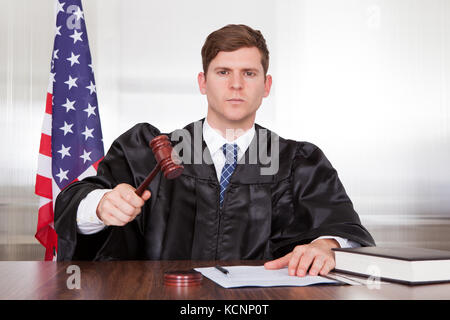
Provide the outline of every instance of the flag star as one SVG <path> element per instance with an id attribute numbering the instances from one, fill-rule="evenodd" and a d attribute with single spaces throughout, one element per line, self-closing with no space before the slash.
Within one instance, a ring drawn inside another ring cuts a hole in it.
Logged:
<path id="1" fill-rule="evenodd" d="M 78 9 L 77 11 L 72 14 L 75 15 L 77 18 L 78 21 L 80 18 L 84 19 L 83 13 L 80 8 L 81 7 L 76 8 Z"/>
<path id="2" fill-rule="evenodd" d="M 93 67 L 92 63 L 87 65 L 91 68 L 91 72 L 93 72 Z"/>
<path id="3" fill-rule="evenodd" d="M 60 30 L 62 26 L 57 26 L 56 29 L 55 35 L 61 35 Z"/>
<path id="4" fill-rule="evenodd" d="M 85 88 L 88 88 L 90 90 L 90 94 L 93 94 L 91 93 L 96 92 L 96 89 L 95 84 L 92 83 L 92 81 L 90 81 L 90 85 Z"/>
<path id="5" fill-rule="evenodd" d="M 66 108 L 66 113 L 70 110 L 72 110 L 76 111 L 75 107 L 74 109 L 74 104 L 76 101 L 77 100 L 71 101 L 67 98 L 66 99 L 66 103 L 61 105 Z"/>
<path id="6" fill-rule="evenodd" d="M 57 50 L 54 50 L 53 55 L 53 59 L 57 59 L 60 57 L 57 56 L 59 49 L 55 49 Z"/>
<path id="7" fill-rule="evenodd" d="M 86 135 L 85 136 L 85 142 L 89 137 L 94 138 L 94 135 L 93 137 L 92 133 L 94 130 L 94 128 L 90 129 L 86 126 L 85 127 L 85 131 L 80 134 Z"/>
<path id="8" fill-rule="evenodd" d="M 68 175 L 69 170 L 63 171 L 61 167 L 60 169 L 60 171 L 57 175 L 56 173 L 57 178 L 58 176 L 60 180 L 59 182 L 61 183 L 64 179 L 68 180 L 67 173 Z"/>
<path id="9" fill-rule="evenodd" d="M 96 115 L 95 111 L 94 111 L 96 108 L 96 106 L 91 106 L 88 102 L 88 108 L 84 109 L 83 111 L 87 112 L 88 116 L 89 119 L 90 115 Z"/>
<path id="10" fill-rule="evenodd" d="M 66 156 L 71 156 L 69 152 L 69 151 L 71 147 L 65 147 L 63 144 L 61 150 L 60 150 L 56 152 L 61 153 L 61 159 L 62 159 Z"/>
<path id="11" fill-rule="evenodd" d="M 89 152 L 85 152 L 87 151 L 85 149 L 83 155 L 80 156 L 80 158 L 81 158 L 85 161 L 82 163 L 85 163 L 87 161 L 92 161 L 90 157 L 90 155 L 92 152 L 93 151 Z"/>
<path id="12" fill-rule="evenodd" d="M 78 78 L 72 78 L 69 74 L 69 79 L 65 82 L 63 83 L 66 83 L 69 87 L 69 91 L 73 86 L 78 87 L 76 83 L 76 80 L 78 80 Z"/>
<path id="13" fill-rule="evenodd" d="M 70 35 L 70 38 L 71 36 L 74 40 L 74 44 L 75 44 L 77 40 L 82 41 L 81 36 L 84 33 L 82 32 L 78 33 L 75 28 L 74 31 L 73 35 Z"/>
<path id="14" fill-rule="evenodd" d="M 58 9 L 57 13 L 62 12 L 64 12 L 64 8 L 63 7 L 65 3 L 64 1 L 64 3 L 60 3 L 58 0 L 56 3 L 57 7 L 57 11 Z"/>
<path id="15" fill-rule="evenodd" d="M 60 128 L 60 129 L 64 131 L 64 137 L 68 132 L 73 133 L 72 129 L 71 129 L 73 125 L 74 124 L 67 124 L 64 120 L 64 126 Z"/>
<path id="16" fill-rule="evenodd" d="M 80 64 L 80 61 L 79 63 L 78 58 L 81 56 L 79 55 L 74 55 L 72 51 L 71 53 L 71 57 L 66 59 L 67 60 L 71 62 L 71 68 L 75 63 Z"/>
<path id="17" fill-rule="evenodd" d="M 56 73 L 54 73 L 50 72 L 50 81 L 55 82 L 56 82 L 55 77 Z"/>

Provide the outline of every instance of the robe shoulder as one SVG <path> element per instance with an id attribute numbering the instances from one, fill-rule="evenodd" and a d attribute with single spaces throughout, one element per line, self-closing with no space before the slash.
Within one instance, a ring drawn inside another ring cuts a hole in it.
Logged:
<path id="1" fill-rule="evenodd" d="M 313 143 L 305 141 L 297 141 L 289 139 L 284 139 L 279 136 L 279 171 L 275 180 L 281 181 L 285 179 L 296 180 L 296 171 L 301 171 L 303 172 L 309 168 L 312 168 L 322 163 L 332 170 L 334 169 L 322 150 L 318 146 Z M 311 170 L 306 173 L 310 174 Z"/>
<path id="2" fill-rule="evenodd" d="M 152 125 L 148 123 L 138 123 L 128 130 L 122 134 L 113 142 L 113 146 L 117 144 L 127 148 L 140 148 L 143 144 L 148 146 L 148 142 L 152 140 L 155 137 L 161 134 L 160 130 Z"/>

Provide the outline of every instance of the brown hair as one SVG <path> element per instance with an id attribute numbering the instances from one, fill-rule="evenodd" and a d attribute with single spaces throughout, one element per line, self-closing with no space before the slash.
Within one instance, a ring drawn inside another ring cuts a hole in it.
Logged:
<path id="1" fill-rule="evenodd" d="M 206 75 L 210 63 L 220 51 L 230 52 L 245 47 L 254 47 L 258 48 L 261 54 L 261 62 L 266 76 L 269 64 L 269 52 L 264 38 L 262 34 L 259 30 L 255 30 L 245 25 L 241 24 L 238 25 L 230 24 L 222 28 L 211 33 L 207 38 L 202 48 L 201 52 L 202 56 L 203 70 Z"/>

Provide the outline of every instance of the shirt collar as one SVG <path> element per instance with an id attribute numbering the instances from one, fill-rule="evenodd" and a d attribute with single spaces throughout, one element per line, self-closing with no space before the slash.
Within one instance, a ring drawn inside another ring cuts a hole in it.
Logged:
<path id="1" fill-rule="evenodd" d="M 239 148 L 238 153 L 241 157 L 245 153 L 249 146 L 255 134 L 255 127 L 254 125 L 242 135 L 233 141 L 229 141 L 224 138 L 217 130 L 211 127 L 205 118 L 203 126 L 203 137 L 209 150 L 211 154 L 215 154 L 219 149 L 220 151 L 225 143 L 236 143 Z"/>

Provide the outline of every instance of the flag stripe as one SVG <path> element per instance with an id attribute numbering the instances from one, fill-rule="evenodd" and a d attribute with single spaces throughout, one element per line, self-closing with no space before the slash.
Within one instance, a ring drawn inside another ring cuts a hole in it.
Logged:
<path id="1" fill-rule="evenodd" d="M 41 132 L 47 135 L 51 136 L 52 132 L 52 115 L 50 114 L 44 113 L 43 123 Z"/>
<path id="2" fill-rule="evenodd" d="M 57 235 L 54 229 L 53 220 L 54 219 L 53 208 L 52 202 L 51 201 L 46 204 L 40 207 L 39 211 L 37 231 L 35 237 L 42 245 L 46 247 L 45 260 L 52 260 L 53 256 L 53 248 L 57 251 Z"/>
<path id="3" fill-rule="evenodd" d="M 51 202 L 52 202 L 52 200 L 44 197 L 40 197 L 39 200 L 39 207 L 41 207 Z"/>
<path id="4" fill-rule="evenodd" d="M 41 139 L 39 153 L 44 155 L 50 157 L 52 156 L 51 152 L 51 136 L 43 133 L 41 135 Z"/>
<path id="5" fill-rule="evenodd" d="M 52 99 L 53 95 L 51 93 L 47 93 L 46 100 L 46 104 L 45 113 L 50 114 L 52 114 Z"/>
<path id="6" fill-rule="evenodd" d="M 36 177 L 36 181 L 35 192 L 38 196 L 45 197 L 45 198 L 52 199 L 52 179 L 38 175 Z"/>
<path id="7" fill-rule="evenodd" d="M 39 209 L 39 216 L 37 228 L 39 230 L 45 227 L 51 223 L 53 223 L 54 214 L 53 211 L 53 207 L 52 202 L 50 202 L 40 208 Z"/>
<path id="8" fill-rule="evenodd" d="M 97 170 L 93 167 L 95 166 L 90 166 L 87 170 L 82 173 L 78 178 L 80 180 L 84 179 L 86 177 L 95 175 Z"/>
<path id="9" fill-rule="evenodd" d="M 46 156 L 42 154 L 39 154 L 38 157 L 38 169 L 37 174 L 47 178 L 52 178 L 52 173 L 51 168 L 52 164 L 51 157 Z"/>

